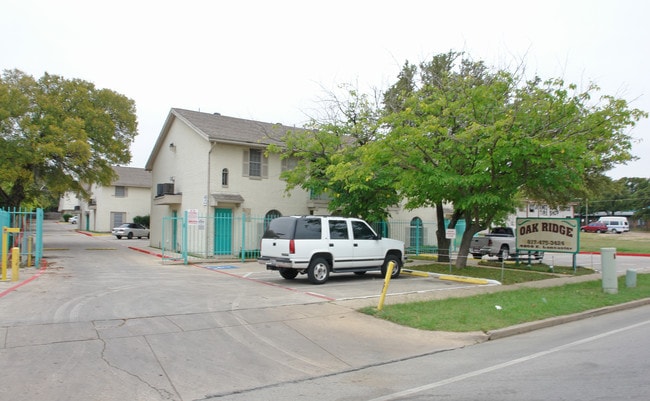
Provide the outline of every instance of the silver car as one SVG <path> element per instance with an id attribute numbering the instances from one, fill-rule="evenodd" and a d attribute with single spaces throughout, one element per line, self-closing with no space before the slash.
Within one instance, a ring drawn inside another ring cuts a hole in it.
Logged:
<path id="1" fill-rule="evenodd" d="M 131 239 L 135 237 L 139 238 L 146 237 L 148 240 L 150 232 L 149 229 L 140 224 L 132 223 L 125 223 L 121 225 L 112 229 L 112 234 L 116 236 L 118 240 L 124 237 Z"/>

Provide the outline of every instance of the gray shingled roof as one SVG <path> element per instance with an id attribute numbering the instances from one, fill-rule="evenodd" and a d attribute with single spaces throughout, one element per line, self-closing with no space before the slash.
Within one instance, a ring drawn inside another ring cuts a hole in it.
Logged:
<path id="1" fill-rule="evenodd" d="M 119 177 L 113 182 L 112 186 L 138 187 L 145 188 L 152 188 L 152 176 L 151 172 L 144 170 L 146 169 L 140 168 L 114 166 L 113 168 Z"/>
<path id="2" fill-rule="evenodd" d="M 269 123 L 224 116 L 217 113 L 214 114 L 181 109 L 173 108 L 172 113 L 203 134 L 210 140 L 268 145 L 273 143 L 277 144 L 281 143 L 280 138 L 285 135 L 287 131 L 294 130 L 301 130 L 301 128 L 291 127 L 280 124 Z"/>

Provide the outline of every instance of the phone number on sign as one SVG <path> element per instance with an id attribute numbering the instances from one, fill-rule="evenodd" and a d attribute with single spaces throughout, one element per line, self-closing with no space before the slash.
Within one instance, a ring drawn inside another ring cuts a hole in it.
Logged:
<path id="1" fill-rule="evenodd" d="M 564 241 L 544 240 L 526 240 L 524 245 L 532 245 L 553 246 L 563 246 L 567 245 Z"/>

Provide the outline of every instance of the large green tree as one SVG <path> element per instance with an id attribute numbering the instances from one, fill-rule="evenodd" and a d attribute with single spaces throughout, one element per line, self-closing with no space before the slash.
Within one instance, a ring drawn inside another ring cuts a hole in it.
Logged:
<path id="1" fill-rule="evenodd" d="M 466 221 L 466 229 L 460 246 L 457 267 L 465 266 L 472 235 L 513 212 L 524 197 L 554 205 L 564 204 L 589 192 L 591 183 L 614 165 L 631 159 L 631 139 L 626 130 L 646 114 L 639 110 L 631 109 L 625 101 L 608 96 L 596 97 L 599 88 L 593 85 L 582 91 L 557 79 L 547 80 L 536 78 L 526 81 L 515 72 L 489 69 L 483 62 L 475 62 L 458 53 L 451 52 L 435 56 L 431 61 L 420 64 L 419 82 L 409 86 L 401 82 L 405 76 L 416 77 L 411 67 L 399 77 L 396 87 L 413 88 L 411 93 L 401 92 L 400 105 L 392 104 L 384 119 L 390 129 L 381 144 L 394 151 L 394 164 L 402 167 L 398 187 L 407 199 L 409 207 L 440 205 L 442 201 L 453 203 L 455 212 L 451 217 L 451 228 L 460 217 Z"/>
<path id="2" fill-rule="evenodd" d="M 18 70 L 5 71 L 0 78 L 0 205 L 4 207 L 20 207 L 46 206 L 48 198 L 57 198 L 66 191 L 73 191 L 85 197 L 90 184 L 108 185 L 115 178 L 112 166 L 129 163 L 131 159 L 130 146 L 138 132 L 134 101 L 111 90 L 96 88 L 92 83 L 77 79 L 66 79 L 60 76 L 46 74 L 38 80 Z"/>
<path id="3" fill-rule="evenodd" d="M 605 177 L 599 191 L 592 193 L 589 198 L 584 199 L 580 204 L 580 212 L 583 216 L 588 213 L 591 216 L 598 215 L 612 215 L 623 212 L 634 212 L 633 218 L 645 221 L 650 220 L 650 179 L 637 177 L 626 177 L 616 180 Z"/>
<path id="4" fill-rule="evenodd" d="M 472 236 L 477 232 L 503 220 L 526 198 L 556 206 L 588 196 L 603 179 L 603 174 L 615 165 L 632 159 L 628 129 L 648 114 L 629 106 L 625 100 L 599 94 L 599 88 L 593 84 L 582 90 L 559 79 L 523 78 L 523 68 L 512 71 L 489 68 L 484 62 L 472 60 L 462 53 L 450 52 L 437 55 L 418 66 L 406 63 L 397 80 L 384 94 L 382 107 L 378 107 L 365 96 L 355 92 L 345 101 L 334 100 L 339 119 L 313 120 L 309 130 L 285 136 L 286 147 L 271 149 L 282 153 L 284 158 L 296 158 L 298 167 L 283 174 L 290 188 L 299 186 L 317 193 L 328 192 L 332 197 L 329 210 L 342 210 L 368 218 L 386 216 L 388 207 L 406 201 L 406 208 L 435 207 L 438 214 L 438 244 L 440 249 L 448 249 L 445 234 L 445 218 L 450 218 L 449 227 L 453 228 L 460 219 L 465 220 L 466 226 L 459 251 L 458 267 L 465 266 Z M 453 204 L 454 211 L 449 217 L 442 214 L 444 204 Z"/>
<path id="5" fill-rule="evenodd" d="M 312 118 L 305 130 L 295 130 L 278 139 L 284 142 L 282 146 L 271 145 L 268 151 L 279 153 L 282 160 L 293 161 L 293 168 L 285 170 L 281 176 L 287 183 L 287 191 L 296 187 L 303 188 L 315 196 L 328 200 L 328 210 L 341 215 L 360 217 L 373 222 L 384 220 L 388 215 L 388 207 L 398 204 L 401 198 L 395 187 L 395 173 L 387 163 L 377 168 L 380 154 L 387 154 L 381 149 L 376 149 L 372 153 L 364 150 L 374 145 L 379 136 L 381 111 L 375 98 L 360 93 L 349 85 L 343 85 L 343 95 L 328 93 L 327 106 L 322 118 Z"/>

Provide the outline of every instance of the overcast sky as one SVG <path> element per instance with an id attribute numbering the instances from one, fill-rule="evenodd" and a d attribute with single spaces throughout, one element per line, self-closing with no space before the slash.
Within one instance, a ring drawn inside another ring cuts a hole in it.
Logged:
<path id="1" fill-rule="evenodd" d="M 524 61 L 527 71 L 545 78 L 559 77 L 582 86 L 593 80 L 602 88 L 602 93 L 622 97 L 634 107 L 650 112 L 650 2 L 644 0 L 455 1 L 313 0 L 159 1 L 120 0 L 104 1 L 82 0 L 0 0 L 0 69 L 19 69 L 39 79 L 44 72 L 93 82 L 98 88 L 108 88 L 135 100 L 140 131 L 132 148 L 134 167 L 144 167 L 170 109 L 176 107 L 289 125 L 302 125 L 317 106 L 324 89 L 331 90 L 344 83 L 353 83 L 363 90 L 388 88 L 405 62 L 419 63 L 448 50 L 465 51 L 475 60 L 483 60 L 490 66 L 509 67 Z M 650 122 L 644 119 L 630 133 L 641 141 L 632 148 L 640 160 L 612 170 L 609 177 L 650 177 Z"/>

